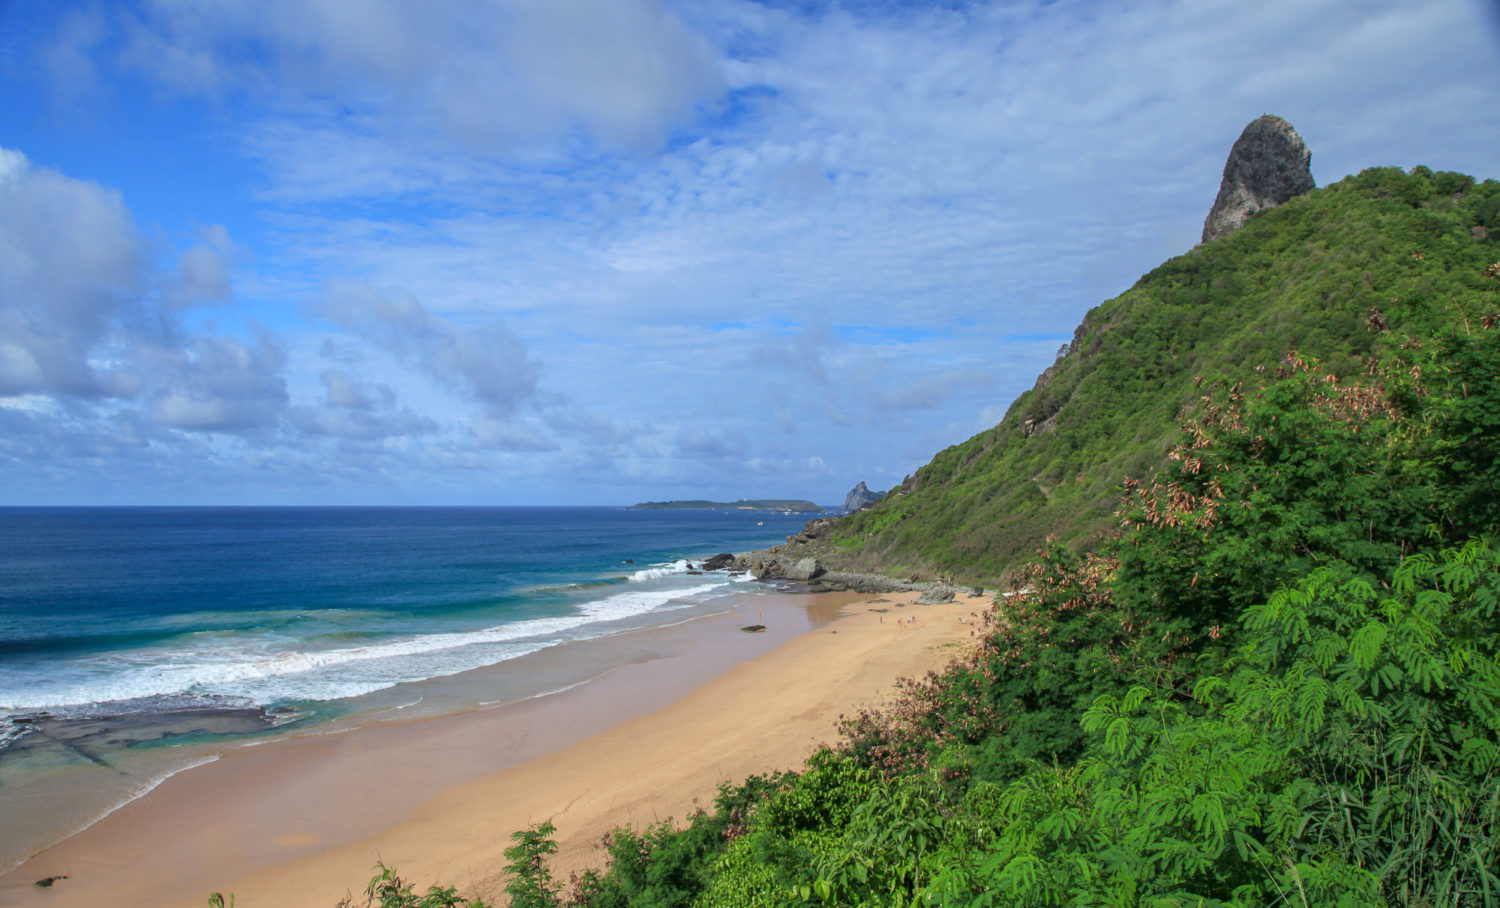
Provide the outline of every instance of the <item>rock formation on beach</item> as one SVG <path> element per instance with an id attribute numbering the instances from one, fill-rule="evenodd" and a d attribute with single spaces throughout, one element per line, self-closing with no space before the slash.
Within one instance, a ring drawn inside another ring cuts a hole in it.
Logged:
<path id="1" fill-rule="evenodd" d="M 705 571 L 714 571 L 727 569 L 732 566 L 735 560 L 735 555 L 731 553 L 719 553 L 704 561 L 700 568 Z"/>
<path id="2" fill-rule="evenodd" d="M 860 481 L 846 496 L 843 507 L 844 513 L 853 513 L 867 507 L 882 498 L 885 493 L 870 491 L 864 481 Z"/>
<path id="3" fill-rule="evenodd" d="M 1232 234 L 1242 226 L 1252 213 L 1279 205 L 1316 187 L 1309 168 L 1311 152 L 1293 126 L 1282 117 L 1266 114 L 1248 124 L 1232 148 L 1224 169 L 1220 189 L 1204 225 L 1201 242 L 1206 243 Z"/>

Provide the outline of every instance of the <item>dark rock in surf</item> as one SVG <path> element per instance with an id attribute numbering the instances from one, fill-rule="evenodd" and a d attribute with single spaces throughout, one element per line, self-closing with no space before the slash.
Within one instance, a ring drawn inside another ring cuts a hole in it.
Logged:
<path id="1" fill-rule="evenodd" d="M 727 553 L 720 553 L 704 561 L 701 568 L 705 571 L 715 571 L 724 569 L 730 567 L 735 561 L 735 555 Z"/>

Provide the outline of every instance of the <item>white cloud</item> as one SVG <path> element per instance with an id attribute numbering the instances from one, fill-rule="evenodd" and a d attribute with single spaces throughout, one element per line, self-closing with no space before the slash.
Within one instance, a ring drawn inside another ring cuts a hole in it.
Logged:
<path id="1" fill-rule="evenodd" d="M 314 439 L 322 437 L 377 444 L 390 439 L 437 433 L 441 427 L 433 420 L 416 414 L 406 407 L 398 407 L 395 392 L 385 383 L 370 384 L 361 382 L 342 371 L 328 370 L 320 375 L 326 394 L 322 406 L 299 406 L 290 408 L 288 415 L 291 428 L 301 437 Z"/>
<path id="2" fill-rule="evenodd" d="M 223 225 L 211 225 L 195 230 L 198 242 L 186 249 L 178 256 L 175 275 L 166 281 L 163 288 L 164 301 L 172 308 L 180 309 L 202 304 L 221 303 L 230 300 L 233 295 L 231 267 L 250 258 L 249 251 L 233 240 Z"/>
<path id="3" fill-rule="evenodd" d="M 877 391 L 875 395 L 876 406 L 905 410 L 933 410 L 947 402 L 958 391 L 964 389 L 987 389 L 993 385 L 993 377 L 988 370 L 977 368 L 950 369 L 885 391 Z"/>
<path id="4" fill-rule="evenodd" d="M 36 392 L 95 397 L 112 393 L 110 369 L 96 366 L 91 357 L 138 299 L 142 288 L 146 249 L 119 194 L 32 164 L 18 152 L 0 149 L 0 396 Z"/>
<path id="5" fill-rule="evenodd" d="M 678 454 L 690 459 L 713 460 L 721 460 L 743 456 L 750 446 L 745 434 L 734 430 L 716 432 L 701 425 L 686 425 L 677 432 L 675 442 Z"/>
<path id="6" fill-rule="evenodd" d="M 470 451 L 551 452 L 559 450 L 559 445 L 537 425 L 525 422 L 506 422 L 489 419 L 483 419 L 476 422 L 462 444 L 463 448 Z"/>
<path id="7" fill-rule="evenodd" d="M 367 411 L 375 409 L 378 401 L 386 407 L 394 405 L 394 393 L 388 385 L 382 384 L 373 387 L 363 386 L 346 373 L 334 370 L 323 372 L 321 378 L 326 390 L 327 405 L 332 408 L 359 410 Z"/>
<path id="8" fill-rule="evenodd" d="M 252 345 L 213 335 L 190 336 L 174 319 L 171 310 L 199 302 L 227 300 L 232 294 L 225 258 L 238 249 L 222 226 L 202 229 L 199 243 L 183 252 L 173 273 L 158 273 L 150 248 L 118 193 L 29 163 L 19 152 L 0 150 L 0 397 L 36 395 L 97 405 L 97 418 L 116 419 L 128 399 L 145 398 L 150 420 L 171 428 L 202 432 L 243 431 L 275 427 L 286 398 L 281 372 L 286 362 L 275 342 L 264 334 Z"/>
<path id="9" fill-rule="evenodd" d="M 482 404 L 491 415 L 507 417 L 536 395 L 538 367 L 529 357 L 522 341 L 497 318 L 489 317 L 467 324 L 429 312 L 415 297 L 401 289 L 382 291 L 363 283 L 344 280 L 329 284 L 318 311 L 321 316 L 370 341 Z"/>
<path id="10" fill-rule="evenodd" d="M 266 224 L 247 279 L 248 252 L 207 230 L 178 252 L 127 250 L 114 260 L 93 240 L 46 266 L 64 280 L 36 284 L 27 315 L 0 299 L 0 317 L 48 331 L 0 330 L 0 386 L 137 416 L 133 436 L 178 454 L 255 464 L 255 474 L 456 488 L 567 495 L 574 479 L 599 489 L 737 493 L 739 473 L 787 483 L 767 494 L 840 495 L 859 477 L 885 488 L 939 449 L 992 422 L 1034 378 L 1085 311 L 1196 240 L 1229 146 L 1247 121 L 1267 111 L 1289 117 L 1309 141 L 1322 183 L 1372 164 L 1430 165 L 1500 176 L 1499 64 L 1463 1 L 1146 0 L 1130 3 L 773 6 L 741 0 L 585 0 L 407 3 L 145 0 L 59 21 L 54 44 L 39 51 L 66 90 L 144 77 L 169 111 L 182 94 L 209 99 L 217 133 L 258 175 L 238 220 L 207 213 L 202 220 Z M 117 194 L 73 180 L 108 218 L 82 219 L 69 237 L 141 240 Z M 278 313 L 274 343 L 218 336 L 198 319 L 262 313 Z M 319 325 L 293 325 L 286 311 L 311 297 Z M 0 154 L 0 194 L 10 173 L 35 174 Z M 177 262 L 158 274 L 142 258 Z"/>
<path id="11" fill-rule="evenodd" d="M 253 345 L 216 337 L 199 337 L 177 355 L 170 371 L 171 382 L 155 395 L 149 411 L 150 419 L 171 428 L 207 432 L 241 432 L 274 429 L 289 398 L 281 374 L 285 364 L 285 355 L 272 338 L 262 333 Z"/>
<path id="12" fill-rule="evenodd" d="M 310 0 L 264 3 L 253 0 L 225 0 L 209 6 L 186 0 L 150 0 L 127 19 L 123 62 L 177 92 L 216 95 L 249 90 L 265 103 L 298 105 L 332 98 L 345 113 L 374 124 L 380 134 L 398 143 L 412 134 L 435 129 L 478 149 L 544 149 L 576 130 L 609 147 L 646 150 L 659 145 L 674 125 L 723 90 L 713 50 L 657 0 L 503 0 L 481 3 L 446 0 L 415 4 L 386 0 Z"/>

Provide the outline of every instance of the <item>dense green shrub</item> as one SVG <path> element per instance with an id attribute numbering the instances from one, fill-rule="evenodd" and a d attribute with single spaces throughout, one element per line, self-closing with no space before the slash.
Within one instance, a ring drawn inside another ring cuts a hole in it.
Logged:
<path id="1" fill-rule="evenodd" d="M 751 810 L 785 786 L 790 777 L 784 774 L 754 775 L 738 785 L 721 784 L 712 809 L 696 811 L 680 830 L 669 821 L 657 823 L 640 832 L 625 828 L 615 830 L 606 841 L 607 872 L 588 870 L 576 881 L 570 903 L 591 908 L 612 908 L 616 906 L 661 906 L 688 905 L 713 876 L 713 868 L 727 842 L 743 832 Z"/>
<path id="2" fill-rule="evenodd" d="M 505 866 L 510 878 L 505 889 L 511 908 L 553 908 L 561 903 L 545 858 L 556 852 L 557 847 L 551 837 L 556 828 L 548 821 L 511 834 L 513 845 L 505 849 L 504 856 L 510 862 Z"/>
<path id="3" fill-rule="evenodd" d="M 1467 332 L 1451 324 L 1342 379 L 1297 355 L 1250 387 L 1224 382 L 1207 389 L 1158 476 L 1127 490 L 1120 534 L 1095 555 L 1054 548 L 1017 575 L 1019 588 L 997 602 L 974 652 L 945 671 L 903 685 L 898 706 L 855 718 L 840 749 L 822 752 L 750 810 L 741 829 L 701 855 L 697 886 L 676 889 L 675 900 L 619 903 L 695 905 L 1500 905 L 1500 548 L 1472 536 L 1500 530 L 1500 508 L 1493 491 L 1500 330 Z"/>

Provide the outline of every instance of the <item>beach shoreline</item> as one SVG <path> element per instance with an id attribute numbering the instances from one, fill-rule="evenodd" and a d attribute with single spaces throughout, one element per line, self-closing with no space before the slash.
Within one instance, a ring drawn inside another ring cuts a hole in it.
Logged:
<path id="1" fill-rule="evenodd" d="M 278 739 L 340 733 L 357 728 L 478 711 L 563 692 L 630 662 L 655 660 L 671 653 L 673 633 L 652 633 L 754 603 L 758 609 L 788 594 L 770 586 L 730 583 L 719 596 L 609 622 L 597 622 L 593 636 L 560 640 L 486 665 L 401 682 L 350 698 L 268 708 L 245 704 L 204 709 L 197 704 L 158 711 L 156 702 L 143 701 L 138 709 L 115 712 L 108 703 L 94 709 L 64 708 L 57 717 L 43 709 L 21 720 L 30 733 L 0 752 L 0 816 L 21 819 L 0 824 L 0 878 L 36 855 L 83 831 L 182 771 L 215 760 L 241 748 L 259 746 Z M 802 628 L 799 621 L 778 621 L 768 635 L 738 642 L 736 659 L 758 646 L 769 646 Z M 829 618 L 825 608 L 795 612 L 812 623 Z"/>
<path id="2" fill-rule="evenodd" d="M 332 906 L 349 890 L 359 891 L 378 859 L 420 883 L 456 884 L 465 893 L 492 897 L 503 883 L 501 854 L 510 832 L 550 818 L 558 827 L 558 875 L 600 863 L 595 844 L 612 827 L 686 816 L 696 804 L 708 805 L 718 785 L 753 773 L 796 768 L 819 744 L 836 738 L 838 717 L 889 697 L 894 679 L 942 666 L 968 641 L 973 615 L 989 604 L 976 596 L 941 605 L 911 605 L 915 594 L 882 597 L 848 594 L 754 596 L 728 612 L 611 637 L 612 644 L 637 649 L 634 658 L 568 691 L 489 709 L 359 727 L 337 733 L 291 737 L 229 752 L 217 761 L 188 770 L 0 878 L 0 901 L 45 908 L 100 904 L 201 906 L 210 891 L 235 892 L 240 906 Z M 37 888 L 34 880 L 67 876 L 49 888 Z M 742 625 L 765 623 L 765 633 L 746 634 Z"/>

